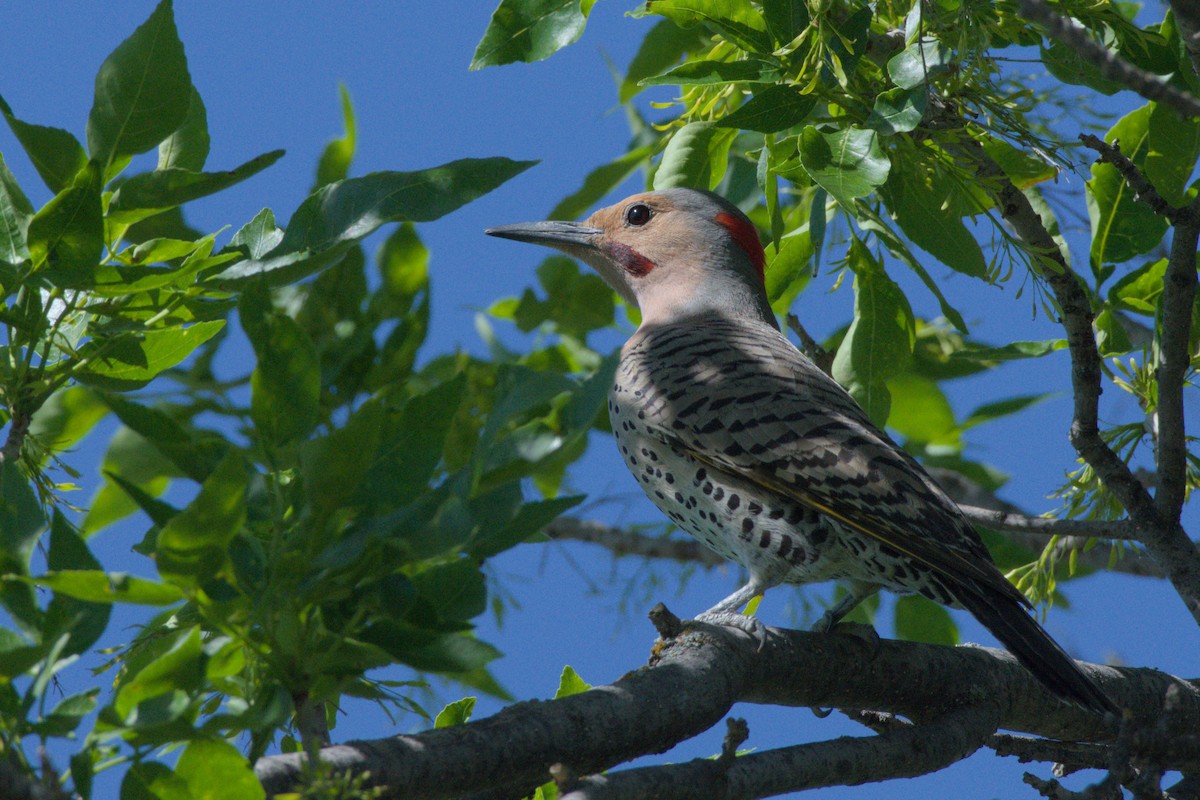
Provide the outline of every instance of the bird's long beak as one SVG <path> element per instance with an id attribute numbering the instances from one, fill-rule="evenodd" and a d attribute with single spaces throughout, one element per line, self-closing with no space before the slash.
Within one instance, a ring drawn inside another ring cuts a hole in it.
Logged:
<path id="1" fill-rule="evenodd" d="M 575 222 L 557 221 L 542 221 L 498 226 L 484 230 L 486 235 L 526 242 L 545 245 L 569 251 L 583 249 L 590 249 L 596 246 L 598 237 L 604 233 L 602 229 Z"/>

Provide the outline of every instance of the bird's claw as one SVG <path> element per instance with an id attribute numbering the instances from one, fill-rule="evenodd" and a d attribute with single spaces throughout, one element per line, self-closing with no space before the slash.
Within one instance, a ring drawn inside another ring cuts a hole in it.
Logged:
<path id="1" fill-rule="evenodd" d="M 756 617 L 747 615 L 734 611 L 711 611 L 697 615 L 693 621 L 739 629 L 749 634 L 760 642 L 756 651 L 761 652 L 766 644 L 766 627 Z"/>

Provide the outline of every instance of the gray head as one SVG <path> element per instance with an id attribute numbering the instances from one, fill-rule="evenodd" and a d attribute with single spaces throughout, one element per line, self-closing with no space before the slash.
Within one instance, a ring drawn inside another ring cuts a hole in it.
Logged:
<path id="1" fill-rule="evenodd" d="M 486 234 L 554 247 L 589 264 L 629 302 L 640 309 L 644 324 L 666 323 L 699 314 L 716 312 L 737 318 L 753 318 L 777 326 L 768 303 L 763 280 L 765 255 L 754 225 L 737 207 L 715 193 L 687 188 L 674 188 L 638 194 L 598 211 L 582 222 L 534 222 L 487 229 Z"/>

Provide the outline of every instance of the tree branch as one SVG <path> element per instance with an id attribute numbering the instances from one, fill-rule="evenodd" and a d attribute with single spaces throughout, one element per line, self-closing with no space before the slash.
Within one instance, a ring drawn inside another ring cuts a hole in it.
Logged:
<path id="1" fill-rule="evenodd" d="M 1055 13 L 1044 0 L 1021 0 L 1020 10 L 1023 15 L 1042 24 L 1050 35 L 1066 44 L 1092 63 L 1103 77 L 1130 89 L 1147 99 L 1171 106 L 1185 116 L 1200 116 L 1200 100 L 1169 85 L 1158 76 L 1131 64 L 1115 52 L 1110 51 L 1094 41 L 1086 29 L 1073 19 Z"/>
<path id="2" fill-rule="evenodd" d="M 823 742 L 800 745 L 744 755 L 722 768 L 721 763 L 701 758 L 682 764 L 647 767 L 588 777 L 564 796 L 564 800 L 619 800 L 653 797 L 657 800 L 695 800 L 766 797 L 789 792 L 838 785 L 855 785 L 927 774 L 955 763 L 977 751 L 998 724 L 998 712 L 994 704 L 958 709 L 922 725 L 913 725 L 868 737 L 843 737 Z"/>
<path id="3" fill-rule="evenodd" d="M 1019 513 L 968 506 L 959 506 L 965 515 L 974 523 L 992 530 L 1037 534 L 1041 537 L 1057 536 L 1134 541 L 1139 539 L 1137 528 L 1128 520 L 1104 521 L 1035 517 Z"/>
<path id="4" fill-rule="evenodd" d="M 1084 133 L 1078 136 L 1086 147 L 1097 152 L 1099 162 L 1111 164 L 1122 177 L 1125 182 L 1134 192 L 1134 200 L 1145 204 L 1157 214 L 1177 225 L 1195 215 L 1189 208 L 1178 208 L 1172 205 L 1163 197 L 1134 163 L 1121 152 L 1119 142 L 1115 140 L 1110 144 L 1091 134 Z"/>
<path id="5" fill-rule="evenodd" d="M 695 539 L 683 539 L 650 535 L 615 527 L 596 521 L 563 516 L 549 523 L 543 530 L 549 538 L 574 540 L 601 545 L 617 556 L 634 556 L 663 559 L 685 563 L 697 563 L 707 568 L 723 565 L 729 562 Z"/>
<path id="6" fill-rule="evenodd" d="M 967 138 L 961 145 L 967 157 L 977 164 L 980 181 L 993 189 L 999 211 L 1041 266 L 1039 272 L 1052 292 L 1061 313 L 1071 359 L 1074 413 L 1069 440 L 1086 463 L 1091 466 L 1105 486 L 1125 508 L 1141 540 L 1158 563 L 1196 621 L 1200 623 L 1200 554 L 1178 523 L 1162 519 L 1154 500 L 1123 461 L 1100 436 L 1098 410 L 1102 374 L 1099 353 L 1094 340 L 1091 304 L 1083 282 L 1071 268 L 1027 198 L 984 151 L 979 143 Z M 943 109 L 940 120 L 936 115 L 930 120 L 933 125 L 963 124 Z"/>
<path id="7" fill-rule="evenodd" d="M 9 800 L 67 800 L 68 794 L 58 786 L 56 780 L 52 783 L 36 781 L 27 776 L 15 761 L 15 756 L 11 753 L 0 753 L 0 796 Z M 43 767 L 50 766 L 43 756 Z M 51 776 L 55 775 L 51 766 L 51 771 L 44 774 Z"/>
<path id="8" fill-rule="evenodd" d="M 1000 756 L 1014 756 L 1020 763 L 1039 762 L 1051 762 L 1056 764 L 1056 774 L 1067 775 L 1082 769 L 1106 769 L 1112 761 L 1112 746 L 1108 743 L 1067 742 L 1008 734 L 994 734 L 987 744 Z"/>
<path id="9" fill-rule="evenodd" d="M 22 448 L 30 428 L 32 415 L 24 411 L 19 404 L 15 404 L 11 409 L 11 416 L 8 434 L 0 451 L 0 463 L 5 462 L 15 463 L 19 460 Z"/>
<path id="10" fill-rule="evenodd" d="M 1145 577 L 1164 577 L 1163 570 L 1141 549 L 1125 549 L 1118 560 L 1112 563 L 1108 551 L 1102 548 L 1086 548 L 1088 538 L 1130 542 L 1138 538 L 1137 527 L 1129 520 L 1103 521 L 1056 519 L 1033 516 L 978 486 L 960 474 L 946 469 L 930 468 L 929 472 L 973 523 L 1001 533 L 1018 545 L 1036 553 L 1043 549 L 1048 536 L 1062 536 L 1056 546 L 1063 552 L 1078 550 L 1077 563 L 1091 570 L 1104 570 Z M 665 559 L 681 563 L 694 563 L 709 569 L 726 564 L 726 560 L 696 540 L 648 535 L 637 531 L 619 528 L 596 521 L 563 516 L 553 521 L 543 531 L 553 539 L 588 542 L 606 548 L 615 555 Z"/>
<path id="11" fill-rule="evenodd" d="M 967 138 L 962 144 L 966 157 L 976 163 L 982 184 L 993 188 L 998 209 L 1005 220 L 1037 260 L 1039 276 L 1045 280 L 1054 296 L 1061 313 L 1071 359 L 1074 414 L 1070 435 L 1072 444 L 1134 518 L 1140 530 L 1157 522 L 1153 501 L 1129 468 L 1108 446 L 1099 435 L 1098 410 L 1102 374 L 1099 355 L 1094 338 L 1091 304 L 1082 281 L 1070 266 L 1028 199 L 1007 177 L 998 163 L 988 156 L 979 143 Z"/>
<path id="12" fill-rule="evenodd" d="M 368 784 L 387 787 L 388 797 L 440 798 L 499 788 L 502 793 L 522 794 L 545 781 L 548 767 L 557 762 L 576 775 L 594 774 L 647 753 L 658 753 L 713 726 L 738 702 L 808 707 L 871 708 L 902 714 L 920 725 L 933 724 L 950 714 L 986 701 L 997 703 L 999 726 L 1036 735 L 1085 741 L 1104 741 L 1113 735 L 1105 722 L 1093 714 L 1055 699 L 1007 652 L 979 647 L 944 647 L 886 640 L 869 643 L 853 636 L 765 628 L 761 641 L 739 630 L 689 622 L 679 636 L 660 646 L 649 667 L 629 672 L 613 684 L 554 701 L 516 703 L 490 718 L 414 735 L 328 747 L 320 755 L 337 769 L 371 772 Z M 1161 699 L 1169 686 L 1178 686 L 1178 702 L 1166 721 L 1171 734 L 1182 736 L 1200 728 L 1200 688 L 1156 670 L 1082 665 L 1103 691 L 1131 712 L 1134 723 L 1150 726 L 1160 718 Z M 294 789 L 302 778 L 303 754 L 263 757 L 256 766 L 256 774 L 270 793 Z"/>
<path id="13" fill-rule="evenodd" d="M 1185 218 L 1176 222 L 1166 271 L 1161 301 L 1162 315 L 1162 331 L 1159 347 L 1157 422 L 1157 463 L 1158 483 L 1155 500 L 1160 516 L 1169 523 L 1178 526 L 1186 494 L 1187 466 L 1187 448 L 1183 392 L 1186 375 L 1192 363 L 1189 349 L 1193 304 L 1197 289 L 1197 246 L 1200 241 L 1200 206 L 1194 200 Z"/>

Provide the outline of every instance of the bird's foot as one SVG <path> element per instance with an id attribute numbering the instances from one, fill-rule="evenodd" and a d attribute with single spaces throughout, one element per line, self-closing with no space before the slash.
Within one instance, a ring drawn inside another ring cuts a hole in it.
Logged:
<path id="1" fill-rule="evenodd" d="M 737 628 L 752 634 L 756 633 L 763 627 L 758 619 L 735 611 L 709 611 L 695 616 L 694 621 Z"/>
<path id="2" fill-rule="evenodd" d="M 730 627 L 742 630 L 758 640 L 758 649 L 760 653 L 766 644 L 766 627 L 756 617 L 747 615 L 734 611 L 709 611 L 696 616 L 692 621 L 715 625 Z"/>
<path id="3" fill-rule="evenodd" d="M 821 633 L 829 633 L 838 625 L 838 619 L 834 614 L 833 608 L 826 611 L 818 621 L 812 627 L 812 632 Z"/>

